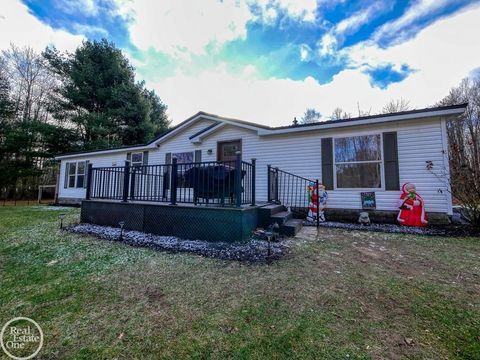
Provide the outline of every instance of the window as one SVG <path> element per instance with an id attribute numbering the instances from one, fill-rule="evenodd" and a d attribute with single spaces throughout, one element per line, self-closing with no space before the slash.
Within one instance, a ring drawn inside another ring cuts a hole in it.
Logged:
<path id="1" fill-rule="evenodd" d="M 192 152 L 182 152 L 180 153 L 173 153 L 172 156 L 177 158 L 177 164 L 193 163 L 194 159 L 194 153 Z"/>
<path id="2" fill-rule="evenodd" d="M 381 166 L 382 162 L 381 139 L 380 134 L 369 135 L 339 138 L 334 139 L 334 150 L 336 181 L 336 188 L 355 188 L 376 189 L 381 188 Z"/>
<path id="3" fill-rule="evenodd" d="M 131 166 L 142 166 L 143 164 L 143 152 L 138 152 L 140 153 L 132 153 L 131 156 Z"/>
<path id="4" fill-rule="evenodd" d="M 77 163 L 69 163 L 68 176 L 68 187 L 73 188 L 75 187 L 76 177 L 76 167 Z"/>
<path id="5" fill-rule="evenodd" d="M 79 188 L 83 188 L 85 179 L 86 166 L 85 162 L 78 162 L 77 165 L 77 177 L 76 187 Z"/>
<path id="6" fill-rule="evenodd" d="M 224 157 L 228 157 L 235 156 L 237 151 L 239 150 L 239 148 L 238 144 L 234 143 L 229 143 L 231 144 L 225 144 L 223 147 L 223 155 Z"/>
<path id="7" fill-rule="evenodd" d="M 86 178 L 86 170 L 87 166 L 85 161 L 80 162 L 72 162 L 68 163 L 67 176 L 67 182 L 69 188 L 83 188 L 85 184 Z"/>
<path id="8" fill-rule="evenodd" d="M 178 166 L 177 171 L 178 176 L 177 185 L 179 187 L 184 188 L 186 187 L 185 182 L 184 173 L 192 167 L 194 165 L 179 165 L 181 164 L 188 164 L 193 163 L 194 159 L 194 153 L 192 152 L 182 152 L 180 153 L 173 153 L 172 156 L 177 158 L 177 162 Z"/>

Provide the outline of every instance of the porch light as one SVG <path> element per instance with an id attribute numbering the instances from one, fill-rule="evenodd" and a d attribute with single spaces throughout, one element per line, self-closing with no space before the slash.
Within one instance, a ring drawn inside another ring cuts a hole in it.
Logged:
<path id="1" fill-rule="evenodd" d="M 213 150 L 212 149 L 208 149 L 207 152 L 208 155 L 212 155 L 213 154 Z"/>
<path id="2" fill-rule="evenodd" d="M 118 223 L 120 227 L 121 231 L 120 230 L 120 235 L 119 240 L 122 241 L 123 239 L 123 231 L 125 223 L 126 222 L 122 221 Z"/>
<path id="3" fill-rule="evenodd" d="M 65 218 L 65 214 L 59 214 L 58 216 L 60 220 L 60 229 L 63 229 L 63 219 Z"/>

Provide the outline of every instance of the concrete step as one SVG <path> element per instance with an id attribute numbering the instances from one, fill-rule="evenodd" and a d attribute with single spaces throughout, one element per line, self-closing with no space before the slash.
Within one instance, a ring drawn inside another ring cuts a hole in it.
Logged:
<path id="1" fill-rule="evenodd" d="M 283 205 L 273 204 L 269 204 L 258 208 L 258 226 L 261 227 L 267 227 L 272 224 L 271 217 L 276 214 L 280 212 L 285 211 L 285 207 Z"/>
<path id="2" fill-rule="evenodd" d="M 280 204 L 269 204 L 259 208 L 260 210 L 265 211 L 269 211 L 271 216 L 277 213 L 285 210 L 285 206 L 284 206 Z"/>
<path id="3" fill-rule="evenodd" d="M 303 220 L 299 219 L 291 219 L 287 221 L 284 224 L 280 226 L 280 233 L 285 236 L 289 237 L 293 237 L 294 236 L 300 231 L 303 226 Z"/>
<path id="4" fill-rule="evenodd" d="M 273 223 L 277 222 L 280 226 L 284 224 L 288 221 L 293 218 L 293 213 L 289 211 L 280 211 L 282 212 L 277 212 L 277 213 L 271 216 L 271 223 Z"/>

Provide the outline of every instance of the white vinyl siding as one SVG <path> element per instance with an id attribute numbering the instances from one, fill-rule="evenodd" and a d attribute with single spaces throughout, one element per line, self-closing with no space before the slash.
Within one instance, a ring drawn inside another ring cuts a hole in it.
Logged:
<path id="1" fill-rule="evenodd" d="M 267 163 L 306 178 L 321 180 L 321 139 L 329 137 L 344 137 L 397 131 L 400 185 L 406 182 L 414 182 L 419 193 L 425 201 L 427 211 L 451 214 L 451 202 L 447 183 L 439 179 L 425 168 L 425 161 L 430 160 L 439 166 L 447 166 L 448 158 L 444 155 L 445 141 L 442 135 L 442 123 L 439 117 L 430 119 L 412 120 L 382 124 L 364 125 L 333 129 L 265 136 L 258 136 L 255 131 L 242 128 L 232 125 L 225 126 L 207 136 L 200 144 L 193 144 L 189 137 L 214 123 L 210 120 L 201 120 L 188 127 L 169 139 L 161 143 L 158 149 L 149 150 L 149 164 L 164 164 L 166 153 L 191 152 L 197 150 L 202 150 L 202 161 L 212 161 L 217 159 L 217 142 L 242 139 L 242 160 L 249 161 L 253 158 L 257 158 L 257 200 L 262 201 L 267 199 Z M 112 166 L 112 161 L 123 167 L 127 152 L 98 156 L 87 156 L 62 160 L 59 197 L 85 197 L 85 189 L 63 189 L 64 167 L 65 161 L 75 161 L 90 160 L 93 166 Z M 328 190 L 329 196 L 327 207 L 334 208 L 361 209 L 360 189 Z M 376 191 L 377 210 L 398 210 L 397 204 L 401 191 L 385 191 L 381 189 Z"/>
<path id="2" fill-rule="evenodd" d="M 85 198 L 86 192 L 86 188 L 64 188 L 65 172 L 65 163 L 70 162 L 89 161 L 93 167 L 111 167 L 115 162 L 117 166 L 124 166 L 126 157 L 126 152 L 124 153 L 120 153 L 110 154 L 102 156 L 98 155 L 92 156 L 87 154 L 83 155 L 79 155 L 79 157 L 74 159 L 66 159 L 61 161 L 59 181 L 60 181 L 59 187 L 59 191 L 58 198 L 72 198 L 74 199 Z M 86 182 L 86 173 L 84 182 Z"/>

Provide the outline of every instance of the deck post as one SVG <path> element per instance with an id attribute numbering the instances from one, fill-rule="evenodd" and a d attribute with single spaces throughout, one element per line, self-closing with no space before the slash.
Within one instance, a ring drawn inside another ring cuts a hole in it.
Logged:
<path id="1" fill-rule="evenodd" d="M 241 151 L 237 151 L 236 154 L 235 170 L 234 187 L 236 203 L 236 207 L 241 207 L 241 203 L 242 201 L 241 197 L 242 193 L 242 160 Z"/>
<path id="2" fill-rule="evenodd" d="M 136 171 L 137 171 L 136 167 L 132 167 L 130 181 L 130 198 L 131 200 L 135 200 L 135 187 Z"/>
<path id="3" fill-rule="evenodd" d="M 127 159 L 125 162 L 124 172 L 123 195 L 122 200 L 123 202 L 127 202 L 128 200 L 129 184 L 130 176 L 130 163 Z"/>
<path id="4" fill-rule="evenodd" d="M 315 192 L 316 194 L 316 205 L 317 213 L 316 220 L 316 224 L 317 230 L 319 227 L 320 220 L 319 217 L 320 211 L 319 207 L 320 203 L 319 194 L 319 184 L 320 184 L 318 179 L 316 179 L 315 186 L 316 186 L 314 194 Z"/>
<path id="5" fill-rule="evenodd" d="M 256 202 L 256 159 L 254 158 L 251 159 L 252 167 L 252 176 L 251 180 L 252 182 L 251 187 L 252 185 L 251 195 L 252 199 L 251 205 L 254 206 L 255 206 Z"/>
<path id="6" fill-rule="evenodd" d="M 87 170 L 86 189 L 86 200 L 90 200 L 91 195 L 92 177 L 92 171 L 93 165 L 92 163 L 88 163 Z M 40 197 L 39 199 L 39 204 L 40 202 Z"/>
<path id="7" fill-rule="evenodd" d="M 269 202 L 270 203 L 272 199 L 271 192 L 271 185 L 272 187 L 271 180 L 271 166 L 269 163 L 267 166 L 267 202 Z"/>
<path id="8" fill-rule="evenodd" d="M 172 160 L 171 169 L 171 174 L 170 189 L 171 193 L 170 199 L 171 197 L 170 205 L 177 205 L 177 190 L 178 176 L 177 171 L 178 167 L 177 162 L 177 158 L 173 156 Z"/>
<path id="9" fill-rule="evenodd" d="M 278 167 L 274 169 L 275 171 L 274 183 L 275 191 L 275 203 L 279 204 L 279 182 Z"/>

